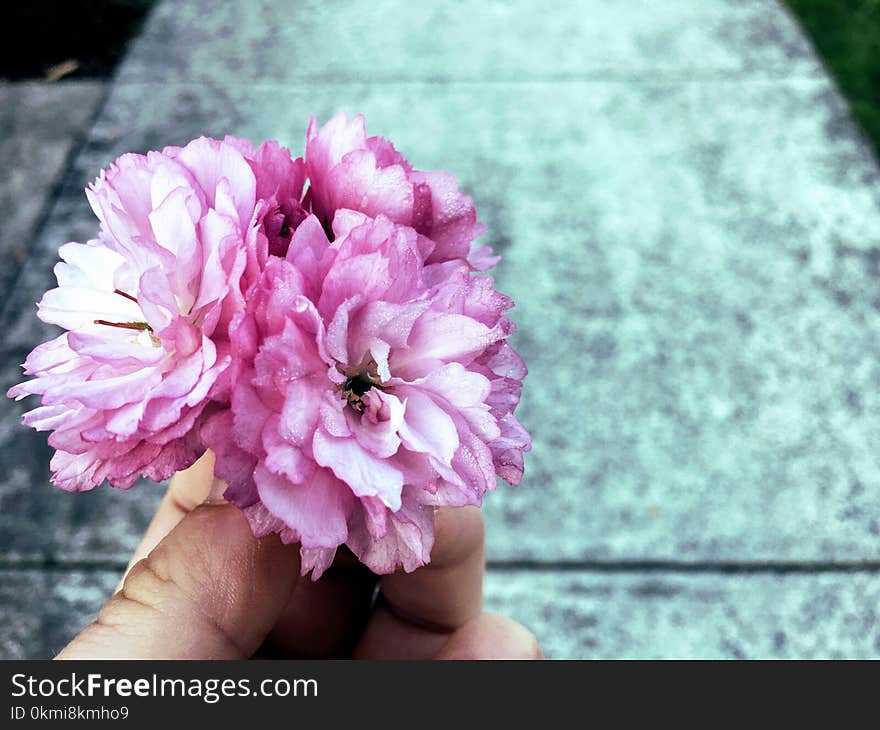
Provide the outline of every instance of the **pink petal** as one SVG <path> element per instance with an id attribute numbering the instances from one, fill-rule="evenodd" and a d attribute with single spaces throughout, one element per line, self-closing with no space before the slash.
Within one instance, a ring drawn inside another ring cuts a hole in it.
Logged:
<path id="1" fill-rule="evenodd" d="M 347 517 L 353 503 L 350 491 L 327 470 L 318 469 L 309 483 L 295 484 L 259 465 L 254 474 L 261 501 L 269 511 L 287 526 L 298 533 L 301 544 L 306 548 L 334 548 L 346 541 L 348 535 Z"/>
<path id="2" fill-rule="evenodd" d="M 327 435 L 319 429 L 315 433 L 312 446 L 315 460 L 320 465 L 330 468 L 337 477 L 347 484 L 353 494 L 359 497 L 366 496 L 378 497 L 384 503 L 393 510 L 399 509 L 403 482 L 402 474 L 385 461 L 372 456 L 353 440 L 348 438 L 337 438 Z"/>
<path id="3" fill-rule="evenodd" d="M 443 463 L 450 464 L 455 452 L 459 445 L 459 439 L 455 423 L 451 417 L 427 395 L 414 388 L 400 386 L 397 390 L 405 402 L 405 416 L 400 428 L 400 437 L 404 445 L 412 451 L 428 453 Z"/>

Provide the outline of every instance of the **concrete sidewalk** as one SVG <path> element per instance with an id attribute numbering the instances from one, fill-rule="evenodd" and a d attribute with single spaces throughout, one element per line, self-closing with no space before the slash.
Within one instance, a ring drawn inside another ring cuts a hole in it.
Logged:
<path id="1" fill-rule="evenodd" d="M 0 310 L 3 386 L 17 378 L 17 363 L 46 332 L 33 315 L 33 303 L 50 284 L 58 244 L 87 238 L 96 227 L 81 188 L 119 153 L 182 143 L 200 134 L 276 138 L 299 151 L 309 114 L 325 118 L 338 109 L 365 113 L 371 133 L 388 135 L 418 167 L 453 170 L 489 226 L 487 241 L 504 253 L 497 284 L 517 300 L 518 345 L 530 366 L 521 414 L 536 439 L 523 487 L 489 494 L 485 509 L 489 527 L 488 608 L 509 613 L 534 629 L 550 657 L 866 657 L 880 654 L 880 395 L 880 172 L 827 75 L 787 13 L 775 2 L 584 0 L 543 6 L 533 2 L 335 2 L 166 0 L 159 5 L 119 70 L 118 78 Z M 106 601 L 161 492 L 160 486 L 68 496 L 46 487 L 46 440 L 14 424 L 23 405 L 3 402 L 0 416 L 0 602 L 9 617 L 0 631 L 3 656 L 50 656 Z"/>

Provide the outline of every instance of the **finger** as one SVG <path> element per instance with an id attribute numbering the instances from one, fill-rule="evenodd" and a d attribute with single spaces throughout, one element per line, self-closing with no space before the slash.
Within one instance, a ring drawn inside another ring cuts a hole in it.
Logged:
<path id="1" fill-rule="evenodd" d="M 298 582 L 287 604 L 262 651 L 268 656 L 282 658 L 346 658 L 351 656 L 354 645 L 363 632 L 371 612 L 372 597 L 378 577 L 361 563 L 338 559 L 317 581 L 303 579 Z"/>
<path id="2" fill-rule="evenodd" d="M 430 563 L 410 574 L 399 573 L 384 577 L 381 581 L 381 600 L 355 650 L 355 657 L 376 658 L 426 659 L 435 655 L 442 647 L 451 633 L 479 615 L 482 603 L 482 583 L 484 567 L 484 531 L 481 512 L 475 508 L 438 509 L 435 519 L 435 541 Z"/>
<path id="3" fill-rule="evenodd" d="M 370 619 L 368 625 L 353 654 L 354 659 L 383 660 L 421 660 L 430 659 L 440 651 L 449 637 L 449 632 L 432 631 L 412 624 L 397 617 L 384 604 L 377 607 Z"/>
<path id="4" fill-rule="evenodd" d="M 501 659 L 518 659 L 531 660 L 544 658 L 536 637 L 526 628 L 509 618 L 495 614 L 483 613 L 470 621 L 452 633 L 434 658 L 450 660 Z"/>
<path id="5" fill-rule="evenodd" d="M 250 657 L 264 640 L 287 603 L 299 573 L 299 546 L 282 544 L 275 535 L 256 541 L 242 512 L 230 505 L 201 505 L 189 513 L 128 575 L 121 590 L 102 609 L 96 622 L 87 627 L 59 654 L 59 659 L 108 658 L 231 659 Z"/>
<path id="6" fill-rule="evenodd" d="M 213 481 L 214 455 L 209 451 L 190 467 L 175 474 L 162 500 L 141 541 L 128 564 L 119 585 L 118 589 L 134 565 L 147 556 L 159 543 L 180 521 L 187 514 L 209 497 Z"/>
<path id="7" fill-rule="evenodd" d="M 448 631 L 457 628 L 479 613 L 482 603 L 482 587 L 484 567 L 484 528 L 481 510 L 475 507 L 440 508 L 435 515 L 435 541 L 429 564 L 409 574 L 401 572 L 384 577 L 381 582 L 382 596 L 390 611 L 400 618 L 416 625 L 435 630 Z"/>
<path id="8" fill-rule="evenodd" d="M 536 638 L 530 631 L 512 619 L 495 614 L 481 613 L 454 631 L 446 633 L 430 631 L 403 621 L 395 616 L 384 607 L 379 607 L 371 620 L 371 635 L 368 641 L 362 642 L 358 647 L 356 658 L 412 660 L 435 659 L 539 659 L 543 656 Z"/>
<path id="9" fill-rule="evenodd" d="M 369 610 L 376 577 L 348 553 L 341 552 L 334 564 L 317 582 L 301 581 L 297 586 L 264 651 L 271 656 L 332 658 L 351 655 L 356 640 L 362 635 L 369 617 L 371 625 L 369 638 L 380 644 L 389 644 L 399 653 L 410 639 L 416 644 L 411 651 L 424 656 L 428 646 L 438 650 L 445 638 L 434 640 L 422 631 L 409 631 L 413 625 L 429 629 L 429 634 L 448 631 L 479 612 L 481 600 L 483 528 L 479 510 L 440 510 L 435 518 L 436 535 L 431 564 L 412 574 L 399 574 L 382 578 L 383 608 L 370 618 Z M 363 639 L 361 651 L 380 652 L 381 648 L 369 649 Z M 395 611 L 406 618 L 397 622 Z"/>

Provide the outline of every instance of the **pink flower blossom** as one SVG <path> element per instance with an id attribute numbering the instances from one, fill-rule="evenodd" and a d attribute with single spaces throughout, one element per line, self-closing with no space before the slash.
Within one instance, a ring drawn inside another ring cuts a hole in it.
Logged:
<path id="1" fill-rule="evenodd" d="M 494 289 L 491 277 L 473 275 L 467 262 L 436 255 L 440 244 L 382 214 L 373 217 L 341 208 L 334 215 L 331 244 L 319 219 L 310 215 L 295 231 L 284 258 L 272 258 L 248 294 L 246 308 L 231 324 L 233 375 L 231 409 L 210 416 L 201 433 L 217 455 L 215 472 L 230 485 L 224 496 L 244 510 L 257 536 L 277 531 L 286 542 L 301 542 L 303 572 L 318 577 L 332 561 L 337 547 L 345 544 L 373 571 L 386 574 L 401 566 L 409 572 L 428 561 L 433 541 L 433 509 L 437 506 L 480 505 L 485 492 L 496 487 L 496 475 L 515 485 L 522 476 L 522 452 L 530 448 L 530 437 L 514 415 L 526 366 L 506 341 L 514 327 L 505 313 L 513 303 Z M 384 201 L 379 207 L 402 217 Z"/>
<path id="2" fill-rule="evenodd" d="M 243 510 L 256 536 L 274 533 L 301 546 L 303 572 L 318 578 L 344 544 L 377 573 L 414 569 L 430 560 L 435 507 L 479 505 L 498 477 L 518 485 L 531 438 L 514 415 L 527 368 L 507 342 L 514 328 L 506 313 L 513 303 L 494 289 L 491 277 L 475 275 L 496 262 L 488 247 L 471 247 L 483 230 L 472 203 L 449 173 L 416 171 L 386 139 L 365 136 L 363 117 L 336 116 L 319 130 L 313 119 L 307 133 L 307 163 L 272 141 L 255 148 L 246 140 L 200 138 L 181 148 L 120 157 L 86 192 L 101 225 L 96 239 L 63 245 L 55 271 L 59 284 L 39 302 L 39 317 L 67 331 L 30 353 L 24 367 L 33 379 L 9 389 L 10 397 L 41 396 L 41 405 L 23 416 L 26 425 L 51 432 L 53 483 L 69 491 L 89 490 L 104 481 L 128 489 L 141 475 L 159 481 L 192 464 L 209 447 L 216 452 L 215 475 L 229 484 L 224 496 Z"/>
<path id="3" fill-rule="evenodd" d="M 499 261 L 488 245 L 471 249 L 472 241 L 487 230 L 478 222 L 472 199 L 459 191 L 455 177 L 447 172 L 416 170 L 395 148 L 391 142 L 379 136 L 366 137 L 364 118 L 360 114 L 349 121 L 344 113 L 339 113 L 319 129 L 315 118 L 311 119 L 307 133 L 306 160 L 310 184 L 307 203 L 329 231 L 335 212 L 343 208 L 358 211 L 374 217 L 380 214 L 399 224 L 413 227 L 417 232 L 432 239 L 436 243 L 427 263 L 437 263 L 453 259 L 466 260 L 477 270 L 486 270 Z"/>
<path id="4" fill-rule="evenodd" d="M 36 348 L 25 361 L 26 373 L 37 377 L 10 389 L 9 397 L 41 396 L 41 406 L 24 415 L 24 423 L 38 430 L 51 430 L 53 484 L 68 491 L 88 490 L 107 480 L 116 487 L 128 488 L 142 475 L 159 481 L 190 465 L 204 450 L 198 431 L 209 401 L 228 399 L 228 369 L 231 359 L 228 330 L 232 317 L 245 306 L 241 288 L 260 275 L 270 253 L 284 254 L 294 228 L 306 216 L 299 205 L 304 178 L 304 165 L 275 143 L 266 143 L 256 151 L 246 142 L 232 138 L 220 141 L 201 137 L 182 148 L 122 156 L 87 189 L 88 200 L 101 223 L 98 238 L 85 243 L 67 243 L 59 250 L 63 261 L 55 266 L 58 287 L 46 293 L 39 305 L 39 317 L 68 331 Z"/>

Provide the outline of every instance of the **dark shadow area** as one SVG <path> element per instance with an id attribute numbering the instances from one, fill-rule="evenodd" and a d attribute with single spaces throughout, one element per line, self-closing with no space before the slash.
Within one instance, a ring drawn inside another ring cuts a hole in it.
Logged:
<path id="1" fill-rule="evenodd" d="M 129 40 L 136 34 L 155 0 L 31 0 L 25 3 L 8 3 L 3 9 L 3 17 L 0 26 L 0 78 L 9 80 L 40 79 L 58 80 L 62 78 L 104 77 L 110 75 L 122 55 Z"/>

